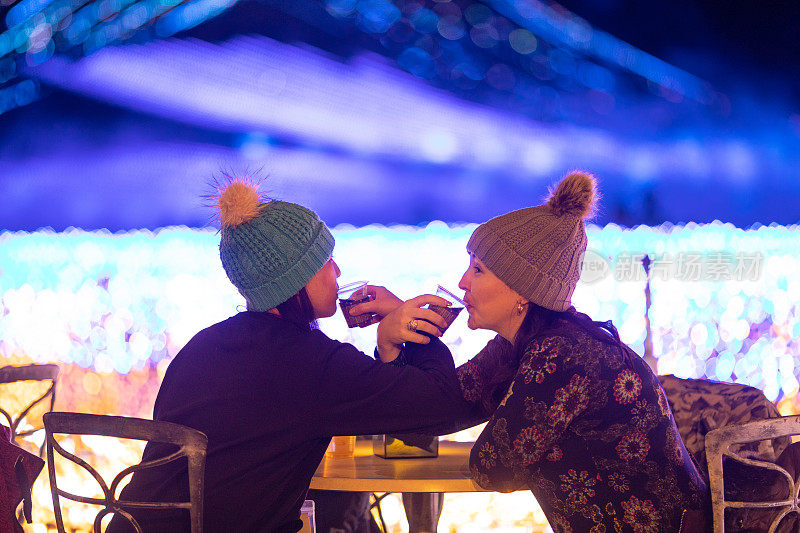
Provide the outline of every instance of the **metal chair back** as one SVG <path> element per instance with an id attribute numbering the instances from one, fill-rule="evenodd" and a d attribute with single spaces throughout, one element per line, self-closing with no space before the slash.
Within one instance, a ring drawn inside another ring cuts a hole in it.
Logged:
<path id="1" fill-rule="evenodd" d="M 800 485 L 786 469 L 772 462 L 743 457 L 729 449 L 733 445 L 766 440 L 791 435 L 800 435 L 800 415 L 795 415 L 750 422 L 744 424 L 724 426 L 710 431 L 705 438 L 705 444 L 712 501 L 714 533 L 721 533 L 725 531 L 725 510 L 750 508 L 759 509 L 775 509 L 775 515 L 770 524 L 769 533 L 774 533 L 784 517 L 791 513 L 800 514 Z M 726 499 L 723 472 L 723 456 L 743 464 L 774 471 L 788 481 L 788 490 L 785 497 L 766 501 L 736 501 Z"/>
<path id="2" fill-rule="evenodd" d="M 6 384 L 24 381 L 51 381 L 50 387 L 40 396 L 32 401 L 20 412 L 15 416 L 4 408 L 0 406 L 0 415 L 4 416 L 11 431 L 12 440 L 16 443 L 18 437 L 26 437 L 43 428 L 40 427 L 19 431 L 19 427 L 32 408 L 49 397 L 50 403 L 48 411 L 52 411 L 55 401 L 56 387 L 59 370 L 58 364 L 34 364 L 22 366 L 7 366 L 0 368 L 0 384 Z"/>
<path id="3" fill-rule="evenodd" d="M 125 417 L 77 413 L 51 412 L 44 415 L 48 469 L 56 522 L 59 533 L 65 533 L 59 498 L 63 497 L 83 503 L 102 506 L 94 521 L 94 532 L 99 533 L 102 519 L 108 514 L 116 513 L 124 517 L 138 533 L 143 533 L 141 527 L 129 511 L 139 509 L 163 510 L 174 509 L 188 509 L 192 533 L 202 533 L 204 472 L 207 442 L 207 436 L 197 430 L 173 423 Z M 64 450 L 54 438 L 55 434 L 97 435 L 172 444 L 180 447 L 177 451 L 159 459 L 147 461 L 125 468 L 117 474 L 109 486 L 94 468 L 82 459 Z M 149 502 L 119 501 L 115 496 L 120 483 L 127 475 L 139 470 L 160 466 L 183 457 L 187 457 L 190 502 Z M 62 456 L 86 469 L 99 484 L 104 494 L 104 498 L 93 498 L 73 494 L 58 488 L 54 463 L 54 450 Z"/>

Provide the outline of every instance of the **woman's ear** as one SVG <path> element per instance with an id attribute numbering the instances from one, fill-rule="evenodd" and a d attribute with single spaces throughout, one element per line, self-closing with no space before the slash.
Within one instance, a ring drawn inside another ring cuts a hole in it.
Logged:
<path id="1" fill-rule="evenodd" d="M 516 313 L 520 315 L 524 313 L 526 310 L 530 302 L 526 299 L 522 298 L 522 299 L 518 300 L 515 309 Z"/>

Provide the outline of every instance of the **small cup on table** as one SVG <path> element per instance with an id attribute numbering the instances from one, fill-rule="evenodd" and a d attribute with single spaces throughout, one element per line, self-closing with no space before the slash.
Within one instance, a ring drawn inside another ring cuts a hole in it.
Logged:
<path id="1" fill-rule="evenodd" d="M 334 458 L 350 458 L 354 457 L 355 444 L 356 438 L 355 436 L 333 436 L 326 452 L 329 455 Z"/>
<path id="2" fill-rule="evenodd" d="M 377 322 L 377 315 L 370 313 L 365 313 L 357 315 L 351 315 L 349 311 L 352 306 L 374 300 L 374 296 L 366 292 L 367 281 L 356 281 L 358 282 L 349 283 L 341 287 L 338 292 L 339 302 L 342 312 L 347 323 L 348 327 L 365 327 Z"/>

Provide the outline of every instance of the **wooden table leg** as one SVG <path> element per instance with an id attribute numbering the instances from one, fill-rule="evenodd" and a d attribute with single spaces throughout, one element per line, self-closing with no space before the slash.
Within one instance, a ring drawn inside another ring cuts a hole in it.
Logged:
<path id="1" fill-rule="evenodd" d="M 402 493 L 402 499 L 409 526 L 409 533 L 436 533 L 439 519 L 442 511 L 444 495 L 443 493 Z"/>

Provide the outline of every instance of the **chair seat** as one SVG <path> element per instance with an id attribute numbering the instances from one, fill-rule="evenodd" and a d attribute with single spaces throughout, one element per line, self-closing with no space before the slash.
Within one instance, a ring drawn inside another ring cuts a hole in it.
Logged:
<path id="1" fill-rule="evenodd" d="M 800 448 L 797 443 L 789 447 L 774 461 L 744 456 L 746 452 L 740 445 L 800 434 L 800 414 L 722 427 L 712 430 L 706 435 L 705 443 L 712 500 L 713 523 L 715 533 L 723 533 L 727 526 L 730 531 L 758 531 L 779 532 L 795 530 L 800 500 L 798 493 L 800 486 L 797 479 L 800 468 Z"/>

